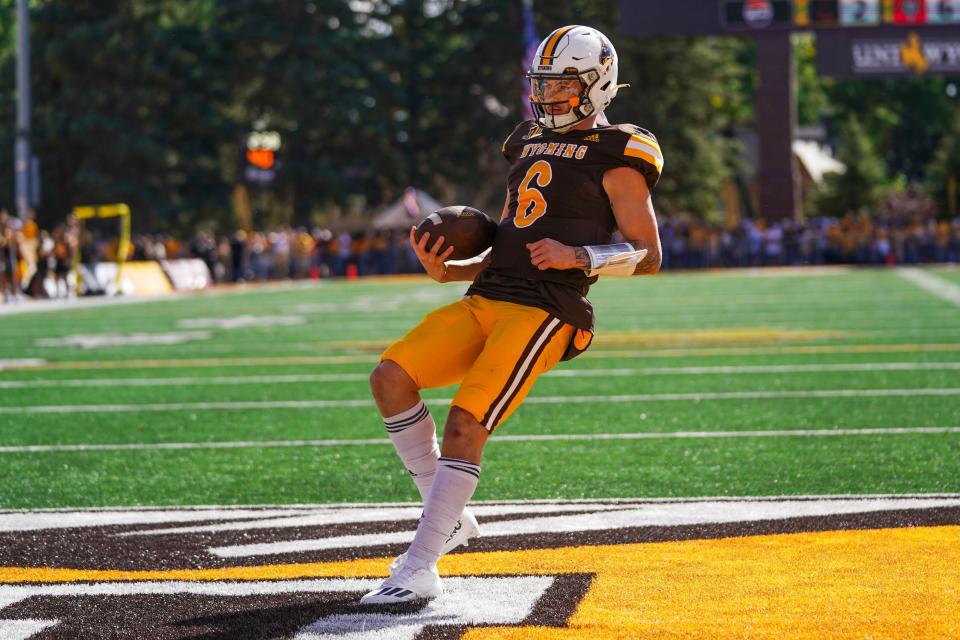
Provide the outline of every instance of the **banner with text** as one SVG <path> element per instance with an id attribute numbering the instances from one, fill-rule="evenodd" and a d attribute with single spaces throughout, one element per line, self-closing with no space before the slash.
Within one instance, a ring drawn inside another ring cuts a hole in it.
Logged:
<path id="1" fill-rule="evenodd" d="M 868 37 L 847 31 L 826 32 L 821 30 L 817 34 L 817 68 L 820 75 L 835 77 L 903 77 L 929 74 L 944 75 L 960 75 L 960 28 L 928 29 L 920 31 L 892 31 L 888 34 L 872 34 Z"/>

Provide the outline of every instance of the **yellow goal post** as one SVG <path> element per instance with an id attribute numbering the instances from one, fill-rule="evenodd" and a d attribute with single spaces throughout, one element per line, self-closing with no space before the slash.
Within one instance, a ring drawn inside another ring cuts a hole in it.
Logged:
<path id="1" fill-rule="evenodd" d="M 117 269 L 116 282 L 119 287 L 123 267 L 129 250 L 131 229 L 131 211 L 128 205 L 123 203 L 92 205 L 86 205 L 74 207 L 73 214 L 79 221 L 81 236 L 82 234 L 84 220 L 112 218 L 120 218 L 120 235 L 117 248 Z M 81 261 L 81 251 L 79 243 L 74 254 L 73 268 L 76 272 Z"/>

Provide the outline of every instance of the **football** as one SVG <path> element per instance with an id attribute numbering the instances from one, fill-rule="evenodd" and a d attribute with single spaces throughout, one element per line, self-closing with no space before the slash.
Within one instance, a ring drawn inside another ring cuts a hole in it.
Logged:
<path id="1" fill-rule="evenodd" d="M 433 212 L 418 225 L 415 232 L 415 238 L 418 243 L 424 233 L 430 232 L 427 249 L 431 249 L 436 238 L 441 236 L 445 238 L 441 253 L 452 245 L 454 250 L 449 259 L 454 260 L 463 260 L 477 256 L 492 245 L 498 224 L 480 210 L 466 206 L 448 206 Z"/>

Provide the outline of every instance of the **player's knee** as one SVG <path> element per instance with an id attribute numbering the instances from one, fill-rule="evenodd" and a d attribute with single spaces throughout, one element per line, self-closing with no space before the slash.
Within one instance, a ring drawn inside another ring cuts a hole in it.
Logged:
<path id="1" fill-rule="evenodd" d="M 388 398 L 391 394 L 417 392 L 416 385 L 406 372 L 394 362 L 388 360 L 379 363 L 371 372 L 369 380 L 371 390 L 375 398 L 381 399 Z"/>
<path id="2" fill-rule="evenodd" d="M 476 419 L 472 414 L 454 405 L 450 410 L 444 430 L 442 449 L 442 456 L 461 458 L 475 463 L 479 463 L 483 448 L 488 437 L 489 433 Z"/>

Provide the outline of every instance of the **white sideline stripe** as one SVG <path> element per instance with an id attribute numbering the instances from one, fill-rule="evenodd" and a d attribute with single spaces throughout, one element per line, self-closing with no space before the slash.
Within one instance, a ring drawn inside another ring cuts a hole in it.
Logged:
<path id="1" fill-rule="evenodd" d="M 544 374 L 545 377 L 577 378 L 582 377 L 619 377 L 665 375 L 682 375 L 794 373 L 821 372 L 960 370 L 960 362 L 897 362 L 885 363 L 814 364 L 808 365 L 751 365 L 688 367 L 614 368 L 587 369 L 583 368 L 558 369 Z M 306 374 L 241 376 L 146 378 L 125 378 L 57 379 L 0 381 L 0 389 L 34 388 L 131 386 L 135 387 L 249 384 L 274 384 L 289 383 L 366 381 L 370 376 L 365 373 L 346 373 L 342 374 Z"/>
<path id="2" fill-rule="evenodd" d="M 0 532 L 21 531 L 102 526 L 145 525 L 195 522 L 208 520 L 223 521 L 303 515 L 317 512 L 317 509 L 294 507 L 275 507 L 259 511 L 225 508 L 203 509 L 183 509 L 179 508 L 142 510 L 130 509 L 102 511 L 92 510 L 59 512 L 51 511 L 23 511 L 8 513 L 0 513 Z"/>
<path id="3" fill-rule="evenodd" d="M 621 510 L 516 519 L 481 523 L 483 538 L 506 536 L 622 529 L 629 527 L 676 526 L 733 522 L 755 522 L 761 520 L 862 513 L 876 511 L 960 506 L 960 499 L 926 500 L 921 504 L 909 499 L 829 501 L 802 501 L 786 500 L 778 502 L 709 502 L 636 506 Z M 413 530 L 387 533 L 365 534 L 216 547 L 209 548 L 208 552 L 219 557 L 230 558 L 293 553 L 355 547 L 368 547 L 411 542 L 414 534 Z"/>
<path id="4" fill-rule="evenodd" d="M 874 435 L 960 433 L 960 427 L 895 427 L 890 428 L 836 429 L 832 428 L 797 430 L 711 431 L 646 432 L 622 433 L 528 435 L 505 435 L 496 437 L 492 442 L 580 441 L 641 440 L 712 438 L 791 437 L 861 436 Z M 180 450 L 254 448 L 361 446 L 393 444 L 388 438 L 366 439 L 290 440 L 264 441 L 235 441 L 110 444 L 43 445 L 0 446 L 0 453 L 148 450 Z"/>
<path id="5" fill-rule="evenodd" d="M 524 402 L 528 404 L 563 404 L 618 403 L 668 401 L 692 401 L 715 400 L 805 398 L 896 397 L 960 396 L 960 388 L 879 389 L 843 389 L 779 391 L 704 392 L 698 393 L 632 394 L 579 396 L 550 396 L 528 397 Z M 204 402 L 190 403 L 53 405 L 43 406 L 18 406 L 0 407 L 0 414 L 57 414 L 141 412 L 192 410 L 290 409 L 308 409 L 374 407 L 374 400 L 362 399 L 348 400 Z M 432 405 L 449 405 L 454 398 L 432 398 L 424 401 Z"/>
<path id="6" fill-rule="evenodd" d="M 896 271 L 900 277 L 925 290 L 937 297 L 956 305 L 960 305 L 960 286 L 940 277 L 926 271 L 915 268 L 901 268 Z"/>
<path id="7" fill-rule="evenodd" d="M 360 518 L 371 512 L 393 512 L 396 508 L 416 510 L 417 518 L 422 510 L 422 502 L 376 502 L 216 505 L 154 506 L 142 507 L 106 506 L 76 509 L 65 508 L 15 509 L 0 509 L 0 530 L 8 531 L 55 528 L 106 526 L 119 523 L 124 524 L 152 524 L 170 522 L 217 520 L 217 512 L 227 512 L 237 519 L 245 519 L 249 522 L 258 522 L 261 518 L 292 517 L 308 514 L 349 512 Z M 856 500 L 911 500 L 921 503 L 929 500 L 952 499 L 960 500 L 960 493 L 847 494 L 815 494 L 747 496 L 647 497 L 592 499 L 569 499 L 479 500 L 471 502 L 471 509 L 485 508 L 483 515 L 499 515 L 503 513 L 519 513 L 509 510 L 520 506 L 522 511 L 552 512 L 555 508 L 570 505 L 595 511 L 610 508 L 634 508 L 644 505 L 686 504 L 802 501 L 829 502 Z M 36 527 L 40 519 L 47 520 Z"/>
<path id="8" fill-rule="evenodd" d="M 669 504 L 715 502 L 775 502 L 787 500 L 818 501 L 900 499 L 924 500 L 937 499 L 960 499 L 960 492 L 946 493 L 895 493 L 785 494 L 732 496 L 658 497 L 611 498 L 595 499 L 529 499 L 507 500 L 481 500 L 471 501 L 471 506 L 478 504 L 495 506 L 504 505 L 555 505 L 559 504 L 600 505 L 624 505 L 632 507 L 641 504 Z M 200 505 L 152 506 L 104 506 L 75 508 L 0 509 L 0 516 L 14 514 L 101 514 L 124 513 L 147 514 L 186 510 L 201 514 L 216 510 L 228 509 L 245 510 L 254 517 L 264 509 L 286 509 L 292 512 L 322 509 L 332 510 L 341 509 L 367 510 L 372 508 L 417 507 L 422 511 L 422 501 L 409 502 L 346 502 L 324 503 Z"/>
<path id="9" fill-rule="evenodd" d="M 259 519 L 255 521 L 248 520 L 218 524 L 148 529 L 117 534 L 118 537 L 163 535 L 172 534 L 289 528 L 338 524 L 409 520 L 417 521 L 423 513 L 422 503 L 415 506 L 384 508 L 350 509 L 322 509 L 308 515 L 302 515 Z M 533 506 L 526 504 L 491 505 L 471 503 L 471 510 L 476 517 L 487 517 L 531 513 L 560 513 L 585 510 L 583 504 L 542 504 Z M 623 509 L 629 507 L 619 504 L 596 504 L 588 506 L 591 511 L 602 511 Z"/>

